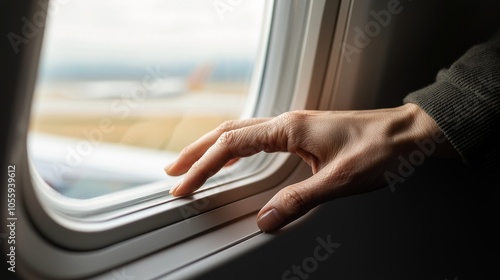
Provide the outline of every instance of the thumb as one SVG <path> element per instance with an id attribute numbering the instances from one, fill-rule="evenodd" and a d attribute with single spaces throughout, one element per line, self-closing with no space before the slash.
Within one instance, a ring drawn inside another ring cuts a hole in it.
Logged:
<path id="1" fill-rule="evenodd" d="M 312 176 L 312 177 L 293 185 L 288 186 L 279 191 L 260 211 L 257 216 L 257 226 L 264 232 L 269 232 L 274 231 L 302 216 L 310 210 L 325 201 L 325 197 L 330 197 L 326 193 L 329 188 L 323 180 L 318 180 L 317 176 Z"/>

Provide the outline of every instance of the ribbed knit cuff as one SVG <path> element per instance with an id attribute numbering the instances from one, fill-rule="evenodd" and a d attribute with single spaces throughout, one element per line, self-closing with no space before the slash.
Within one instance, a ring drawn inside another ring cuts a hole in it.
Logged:
<path id="1" fill-rule="evenodd" d="M 433 118 L 454 147 L 459 153 L 466 164 L 483 172 L 488 173 L 497 169 L 500 161 L 499 152 L 500 139 L 499 138 L 499 117 L 492 105 L 494 104 L 487 104 L 488 100 L 462 87 L 460 88 L 444 79 L 429 86 L 408 95 L 404 100 L 405 103 L 414 103 L 421 107 L 427 114 Z M 443 77 L 447 75 L 446 71 L 441 71 L 439 76 Z"/>
<path id="2" fill-rule="evenodd" d="M 443 70 L 438 73 L 435 83 L 410 94 L 404 99 L 405 103 L 411 102 L 421 107 L 427 114 L 433 118 L 454 147 L 459 153 L 466 164 L 483 173 L 488 173 L 500 170 L 500 30 L 487 42 L 474 46 L 461 57 L 447 70 Z"/>

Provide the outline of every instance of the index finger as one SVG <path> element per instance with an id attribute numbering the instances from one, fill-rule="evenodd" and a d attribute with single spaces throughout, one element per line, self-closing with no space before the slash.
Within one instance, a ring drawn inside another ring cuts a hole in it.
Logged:
<path id="1" fill-rule="evenodd" d="M 215 174 L 230 160 L 234 158 L 247 157 L 255 154 L 261 151 L 271 152 L 282 151 L 286 151 L 287 136 L 282 127 L 270 121 L 225 132 L 217 140 L 188 171 L 186 175 L 180 183 L 171 189 L 171 193 L 175 196 L 180 196 L 188 194 L 194 191 L 203 185 L 209 177 Z"/>
<path id="2" fill-rule="evenodd" d="M 227 121 L 220 125 L 220 126 L 204 135 L 194 142 L 183 149 L 175 162 L 165 167 L 165 170 L 168 175 L 175 176 L 181 175 L 187 172 L 195 162 L 199 160 L 211 146 L 215 143 L 222 133 L 232 130 L 250 126 L 268 121 L 271 118 L 251 118 L 251 119 Z"/>

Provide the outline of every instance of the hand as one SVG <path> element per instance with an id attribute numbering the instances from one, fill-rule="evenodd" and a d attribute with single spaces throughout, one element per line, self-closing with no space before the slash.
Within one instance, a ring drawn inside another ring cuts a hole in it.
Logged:
<path id="1" fill-rule="evenodd" d="M 226 165 L 241 157 L 247 157 L 262 151 L 267 152 L 290 152 L 298 155 L 312 168 L 313 176 L 305 180 L 283 188 L 259 211 L 256 224 L 265 232 L 274 231 L 301 216 L 319 204 L 340 197 L 367 192 L 387 185 L 387 171 L 398 175 L 398 166 L 401 162 L 400 156 L 408 158 L 411 152 L 419 148 L 418 142 L 431 139 L 441 139 L 446 142 L 444 136 L 439 137 L 440 131 L 435 122 L 416 105 L 406 104 L 397 108 L 359 111 L 296 111 L 288 112 L 274 118 L 259 118 L 226 122 L 185 148 L 173 164 L 165 168 L 167 174 L 175 176 L 187 173 L 183 180 L 169 191 L 175 196 L 181 196 L 189 194 L 202 186 L 205 181 Z M 441 141 L 436 140 L 434 152 L 450 151 L 447 143 L 436 145 Z"/>

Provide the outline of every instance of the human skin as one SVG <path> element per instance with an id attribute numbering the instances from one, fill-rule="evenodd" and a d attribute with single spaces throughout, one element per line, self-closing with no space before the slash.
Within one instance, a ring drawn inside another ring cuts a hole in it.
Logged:
<path id="1" fill-rule="evenodd" d="M 238 158 L 250 156 L 260 152 L 290 152 L 298 155 L 311 167 L 313 175 L 305 180 L 288 186 L 280 190 L 260 211 L 257 216 L 257 224 L 262 231 L 267 232 L 275 231 L 306 213 L 321 203 L 346 196 L 368 192 L 387 185 L 387 178 L 383 174 L 397 174 L 401 156 L 408 157 L 412 151 L 418 150 L 417 142 L 435 138 L 441 132 L 435 121 L 416 105 L 409 103 L 398 107 L 385 109 L 352 111 L 292 111 L 273 118 L 258 118 L 225 122 L 182 150 L 177 160 L 165 168 L 166 173 L 173 176 L 185 174 L 184 178 L 169 192 L 174 196 L 185 196 L 200 188 L 206 180 L 225 166 L 234 163 Z M 444 142 L 436 144 L 433 154 L 442 157 L 457 157 L 457 153 L 443 135 Z"/>

